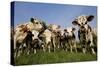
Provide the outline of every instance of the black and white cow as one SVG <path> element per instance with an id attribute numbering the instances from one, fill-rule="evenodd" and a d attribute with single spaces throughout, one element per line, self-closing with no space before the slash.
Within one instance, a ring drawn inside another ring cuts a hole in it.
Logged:
<path id="1" fill-rule="evenodd" d="M 42 47 L 42 41 L 38 38 L 40 37 L 38 37 L 40 33 L 38 31 L 34 30 L 32 30 L 32 34 L 34 35 L 32 38 L 32 47 L 34 50 L 34 54 L 36 54 L 37 50 L 37 49 Z"/>
<path id="2" fill-rule="evenodd" d="M 28 54 L 34 50 L 34 54 L 38 53 L 37 52 L 37 49 L 41 47 L 41 41 L 38 36 L 39 34 L 39 32 L 35 30 L 31 30 L 33 31 L 29 31 L 28 30 L 27 35 L 25 39 L 26 47 L 28 51 L 27 50 L 27 54 Z"/>
<path id="3" fill-rule="evenodd" d="M 80 16 L 73 21 L 72 23 L 73 25 L 77 25 L 79 28 L 78 32 L 78 36 L 80 41 L 81 46 L 82 44 L 82 49 L 83 53 L 86 53 L 88 49 L 92 51 L 93 54 L 95 54 L 93 41 L 93 37 L 92 32 L 93 34 L 92 30 L 93 31 L 91 27 L 88 23 L 93 20 L 94 16 L 92 15 L 87 16 L 83 15 L 81 16 Z"/>
<path id="4" fill-rule="evenodd" d="M 75 31 L 75 28 L 71 27 L 70 27 L 66 29 L 64 29 L 64 33 L 66 44 L 65 42 L 66 47 L 70 46 L 69 47 L 72 54 L 74 48 L 75 52 L 77 52 L 76 39 L 74 31 Z M 67 51 L 67 48 L 66 49 Z"/>

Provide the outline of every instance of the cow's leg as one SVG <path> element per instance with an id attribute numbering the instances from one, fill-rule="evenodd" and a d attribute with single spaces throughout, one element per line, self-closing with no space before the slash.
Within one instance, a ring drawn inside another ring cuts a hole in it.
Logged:
<path id="1" fill-rule="evenodd" d="M 93 43 L 91 41 L 90 46 L 91 50 L 93 54 L 95 54 L 94 47 Z"/>
<path id="2" fill-rule="evenodd" d="M 22 47 L 21 43 L 17 43 L 16 46 L 15 54 L 17 58 L 18 57 L 19 57 L 21 53 L 21 49 Z"/>
<path id="3" fill-rule="evenodd" d="M 20 48 L 20 54 L 24 52 L 24 45 L 27 45 L 25 43 L 21 43 Z"/>
<path id="4" fill-rule="evenodd" d="M 26 44 L 26 54 L 29 55 L 29 45 L 27 41 Z"/>
<path id="5" fill-rule="evenodd" d="M 14 37 L 14 49 L 18 48 L 16 46 L 17 43 L 16 38 L 16 37 Z"/>
<path id="6" fill-rule="evenodd" d="M 95 52 L 93 48 L 91 48 L 93 54 L 95 54 Z"/>
<path id="7" fill-rule="evenodd" d="M 86 45 L 84 43 L 82 46 L 82 51 L 85 55 L 86 51 Z"/>
<path id="8" fill-rule="evenodd" d="M 20 56 L 20 51 L 21 50 L 17 49 L 15 51 L 15 58 L 16 58 Z"/>
<path id="9" fill-rule="evenodd" d="M 58 36 L 57 43 L 57 47 L 60 48 L 60 38 Z"/>
<path id="10" fill-rule="evenodd" d="M 49 54 L 51 52 L 50 47 L 50 41 L 48 44 L 48 48 Z"/>
<path id="11" fill-rule="evenodd" d="M 34 54 L 36 54 L 37 50 L 36 52 L 37 47 L 38 43 L 39 45 L 38 40 L 34 45 Z"/>
<path id="12" fill-rule="evenodd" d="M 50 45 L 48 46 L 49 54 L 51 52 L 50 49 Z"/>
<path id="13" fill-rule="evenodd" d="M 59 43 L 59 41 L 56 42 L 58 42 L 57 45 L 58 50 L 60 48 Z"/>
<path id="14" fill-rule="evenodd" d="M 70 50 L 72 54 L 73 50 L 71 49 L 73 49 L 71 43 L 70 46 Z"/>
<path id="15" fill-rule="evenodd" d="M 77 50 L 76 43 L 74 43 L 74 47 L 76 54 L 77 52 Z"/>
<path id="16" fill-rule="evenodd" d="M 70 49 L 71 54 L 73 51 L 73 42 L 70 40 L 68 40 L 68 42 Z"/>
<path id="17" fill-rule="evenodd" d="M 18 44 L 15 37 L 14 38 L 14 57 L 17 57 L 18 49 Z"/>
<path id="18" fill-rule="evenodd" d="M 75 51 L 77 54 L 77 47 L 75 47 Z"/>
<path id="19" fill-rule="evenodd" d="M 17 47 L 14 51 L 14 58 L 18 57 L 17 56 L 18 51 Z"/>
<path id="20" fill-rule="evenodd" d="M 37 51 L 36 52 L 36 47 L 33 46 L 32 53 L 33 51 L 35 55 Z"/>
<path id="21" fill-rule="evenodd" d="M 25 51 L 27 47 L 26 48 L 26 43 L 23 43 L 23 47 L 22 50 L 25 55 Z"/>
<path id="22" fill-rule="evenodd" d="M 34 50 L 34 54 L 36 54 L 36 47 Z"/>
<path id="23" fill-rule="evenodd" d="M 53 37 L 53 47 L 55 53 L 56 44 L 55 41 L 55 37 Z"/>
<path id="24" fill-rule="evenodd" d="M 83 49 L 83 53 L 85 54 L 86 53 L 86 49 L 84 47 Z"/>
<path id="25" fill-rule="evenodd" d="M 31 46 L 30 45 L 32 44 L 28 43 L 27 47 L 28 45 L 27 50 L 27 55 L 29 55 L 31 50 Z"/>
<path id="26" fill-rule="evenodd" d="M 86 52 L 86 47 L 82 47 L 82 50 L 85 55 Z"/>
<path id="27" fill-rule="evenodd" d="M 60 42 L 61 50 L 63 47 L 63 46 L 62 42 Z"/>
<path id="28" fill-rule="evenodd" d="M 45 49 L 45 45 L 44 44 L 42 45 L 43 51 L 43 52 L 47 51 Z"/>
<path id="29" fill-rule="evenodd" d="M 30 51 L 28 49 L 27 51 L 27 55 L 29 55 Z"/>
<path id="30" fill-rule="evenodd" d="M 21 54 L 21 49 L 19 49 L 17 57 L 19 57 Z"/>
<path id="31" fill-rule="evenodd" d="M 64 49 L 64 45 L 63 41 L 60 41 L 61 48 Z"/>
<path id="32" fill-rule="evenodd" d="M 15 48 L 14 51 L 14 58 L 17 57 L 17 48 Z"/>
<path id="33" fill-rule="evenodd" d="M 29 54 L 29 46 L 27 44 L 26 53 L 28 56 Z"/>
<path id="34" fill-rule="evenodd" d="M 67 52 L 68 51 L 67 48 L 68 46 L 66 45 L 68 45 L 66 41 L 65 46 L 65 51 Z"/>
<path id="35" fill-rule="evenodd" d="M 56 35 L 55 42 L 57 47 L 59 50 L 59 40 L 58 42 L 59 39 Z"/>
<path id="36" fill-rule="evenodd" d="M 19 46 L 17 50 L 17 57 L 19 57 L 21 55 L 22 51 L 21 50 L 21 46 Z"/>
<path id="37" fill-rule="evenodd" d="M 49 54 L 51 52 L 50 49 L 50 45 L 48 45 Z"/>
<path id="38" fill-rule="evenodd" d="M 86 51 L 86 41 L 81 41 L 82 49 L 82 51 L 85 55 Z"/>

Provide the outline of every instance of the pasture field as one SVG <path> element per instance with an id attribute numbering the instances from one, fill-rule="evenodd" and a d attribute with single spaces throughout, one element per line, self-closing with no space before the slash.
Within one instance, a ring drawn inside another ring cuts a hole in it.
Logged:
<path id="1" fill-rule="evenodd" d="M 44 64 L 59 63 L 74 62 L 90 61 L 96 61 L 97 59 L 97 55 L 94 55 L 90 53 L 83 54 L 82 52 L 75 53 L 75 52 L 72 53 L 68 52 L 70 51 L 66 52 L 63 50 L 57 50 L 57 51 L 49 53 L 50 52 L 45 52 L 45 53 L 42 51 L 38 51 L 37 54 L 32 53 L 29 55 L 21 54 L 23 55 L 21 55 L 17 58 L 15 58 L 15 65 L 24 65 L 39 64 Z"/>

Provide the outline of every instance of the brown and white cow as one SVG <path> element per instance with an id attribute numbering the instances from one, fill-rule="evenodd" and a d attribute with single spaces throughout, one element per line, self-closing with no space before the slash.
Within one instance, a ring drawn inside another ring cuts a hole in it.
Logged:
<path id="1" fill-rule="evenodd" d="M 45 22 L 39 19 L 36 19 L 32 18 L 31 17 L 30 22 L 26 23 L 27 27 L 30 31 L 35 30 L 40 32 L 44 30 L 46 27 L 46 26 Z"/>
<path id="2" fill-rule="evenodd" d="M 60 26 L 59 25 L 51 24 L 48 26 L 49 31 L 50 29 L 52 33 L 52 43 L 54 51 L 55 51 L 56 47 L 59 48 L 60 46 Z"/>
<path id="3" fill-rule="evenodd" d="M 93 40 L 92 29 L 90 25 L 88 23 L 94 19 L 94 16 L 92 15 L 87 16 L 83 15 L 81 16 L 80 16 L 73 21 L 72 23 L 73 25 L 77 25 L 79 28 L 78 32 L 78 36 L 80 41 L 81 46 L 82 44 L 82 49 L 83 53 L 87 53 L 86 52 L 89 48 L 91 50 L 93 54 L 95 54 Z"/>
<path id="4" fill-rule="evenodd" d="M 52 48 L 51 40 L 52 32 L 48 29 L 46 29 L 46 31 L 45 29 L 43 33 L 41 33 L 40 38 L 42 42 L 42 46 L 44 53 L 47 49 L 50 54 L 51 50 L 51 46 Z"/>
<path id="5" fill-rule="evenodd" d="M 75 31 L 75 28 L 71 27 L 66 28 L 68 29 L 64 29 L 64 37 L 65 41 L 66 50 L 67 52 L 68 45 L 72 54 L 74 48 L 75 52 L 77 52 L 76 39 L 74 31 Z"/>
<path id="6" fill-rule="evenodd" d="M 27 35 L 27 31 L 31 31 L 31 33 L 34 29 L 35 30 L 39 32 L 40 32 L 44 30 L 46 26 L 44 22 L 37 19 L 32 18 L 31 17 L 30 22 L 21 24 L 16 26 L 14 30 L 15 34 L 14 35 L 14 48 L 16 51 L 16 48 L 18 52 L 19 48 L 22 48 L 23 44 L 26 44 L 24 43 L 23 43 L 25 38 Z M 15 53 L 16 53 L 16 52 L 15 51 Z"/>
<path id="7" fill-rule="evenodd" d="M 24 40 L 27 34 L 27 27 L 25 25 L 21 24 L 22 25 L 17 26 L 14 30 L 15 33 L 13 34 L 14 38 L 14 44 L 15 56 L 19 56 L 21 52 L 22 47 L 24 43 Z"/>

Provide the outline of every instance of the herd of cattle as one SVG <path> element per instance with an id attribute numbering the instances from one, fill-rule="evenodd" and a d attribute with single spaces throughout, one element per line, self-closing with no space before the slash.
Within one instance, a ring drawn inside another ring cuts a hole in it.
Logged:
<path id="1" fill-rule="evenodd" d="M 35 55 L 37 52 L 37 50 L 42 49 L 44 53 L 45 52 L 48 51 L 50 53 L 51 51 L 55 51 L 60 48 L 65 50 L 66 51 L 70 50 L 70 52 L 74 52 L 73 51 L 77 52 L 77 43 L 76 45 L 77 41 L 76 39 L 75 32 L 76 28 L 72 27 L 69 27 L 65 29 L 61 29 L 60 25 L 52 24 L 48 25 L 47 26 L 45 22 L 39 20 L 34 18 L 30 18 L 30 21 L 27 23 L 22 24 L 18 25 L 14 28 L 11 28 L 11 38 L 14 43 L 13 42 L 14 50 L 14 55 L 16 56 L 20 56 L 20 55 L 23 51 L 23 49 L 25 49 L 27 54 L 29 55 L 29 54 L 33 52 Z M 96 36 L 97 36 L 97 35 L 96 31 L 92 28 L 91 27 L 88 23 L 89 22 L 93 20 L 94 16 L 93 15 L 87 16 L 84 15 L 80 16 L 76 18 L 75 19 L 72 23 L 74 25 L 78 26 L 78 34 L 79 42 L 81 46 L 81 51 L 84 53 L 88 52 L 88 48 L 89 50 L 92 54 L 95 54 L 96 53 L 94 49 L 94 39 L 96 39 L 92 37 Z"/>

